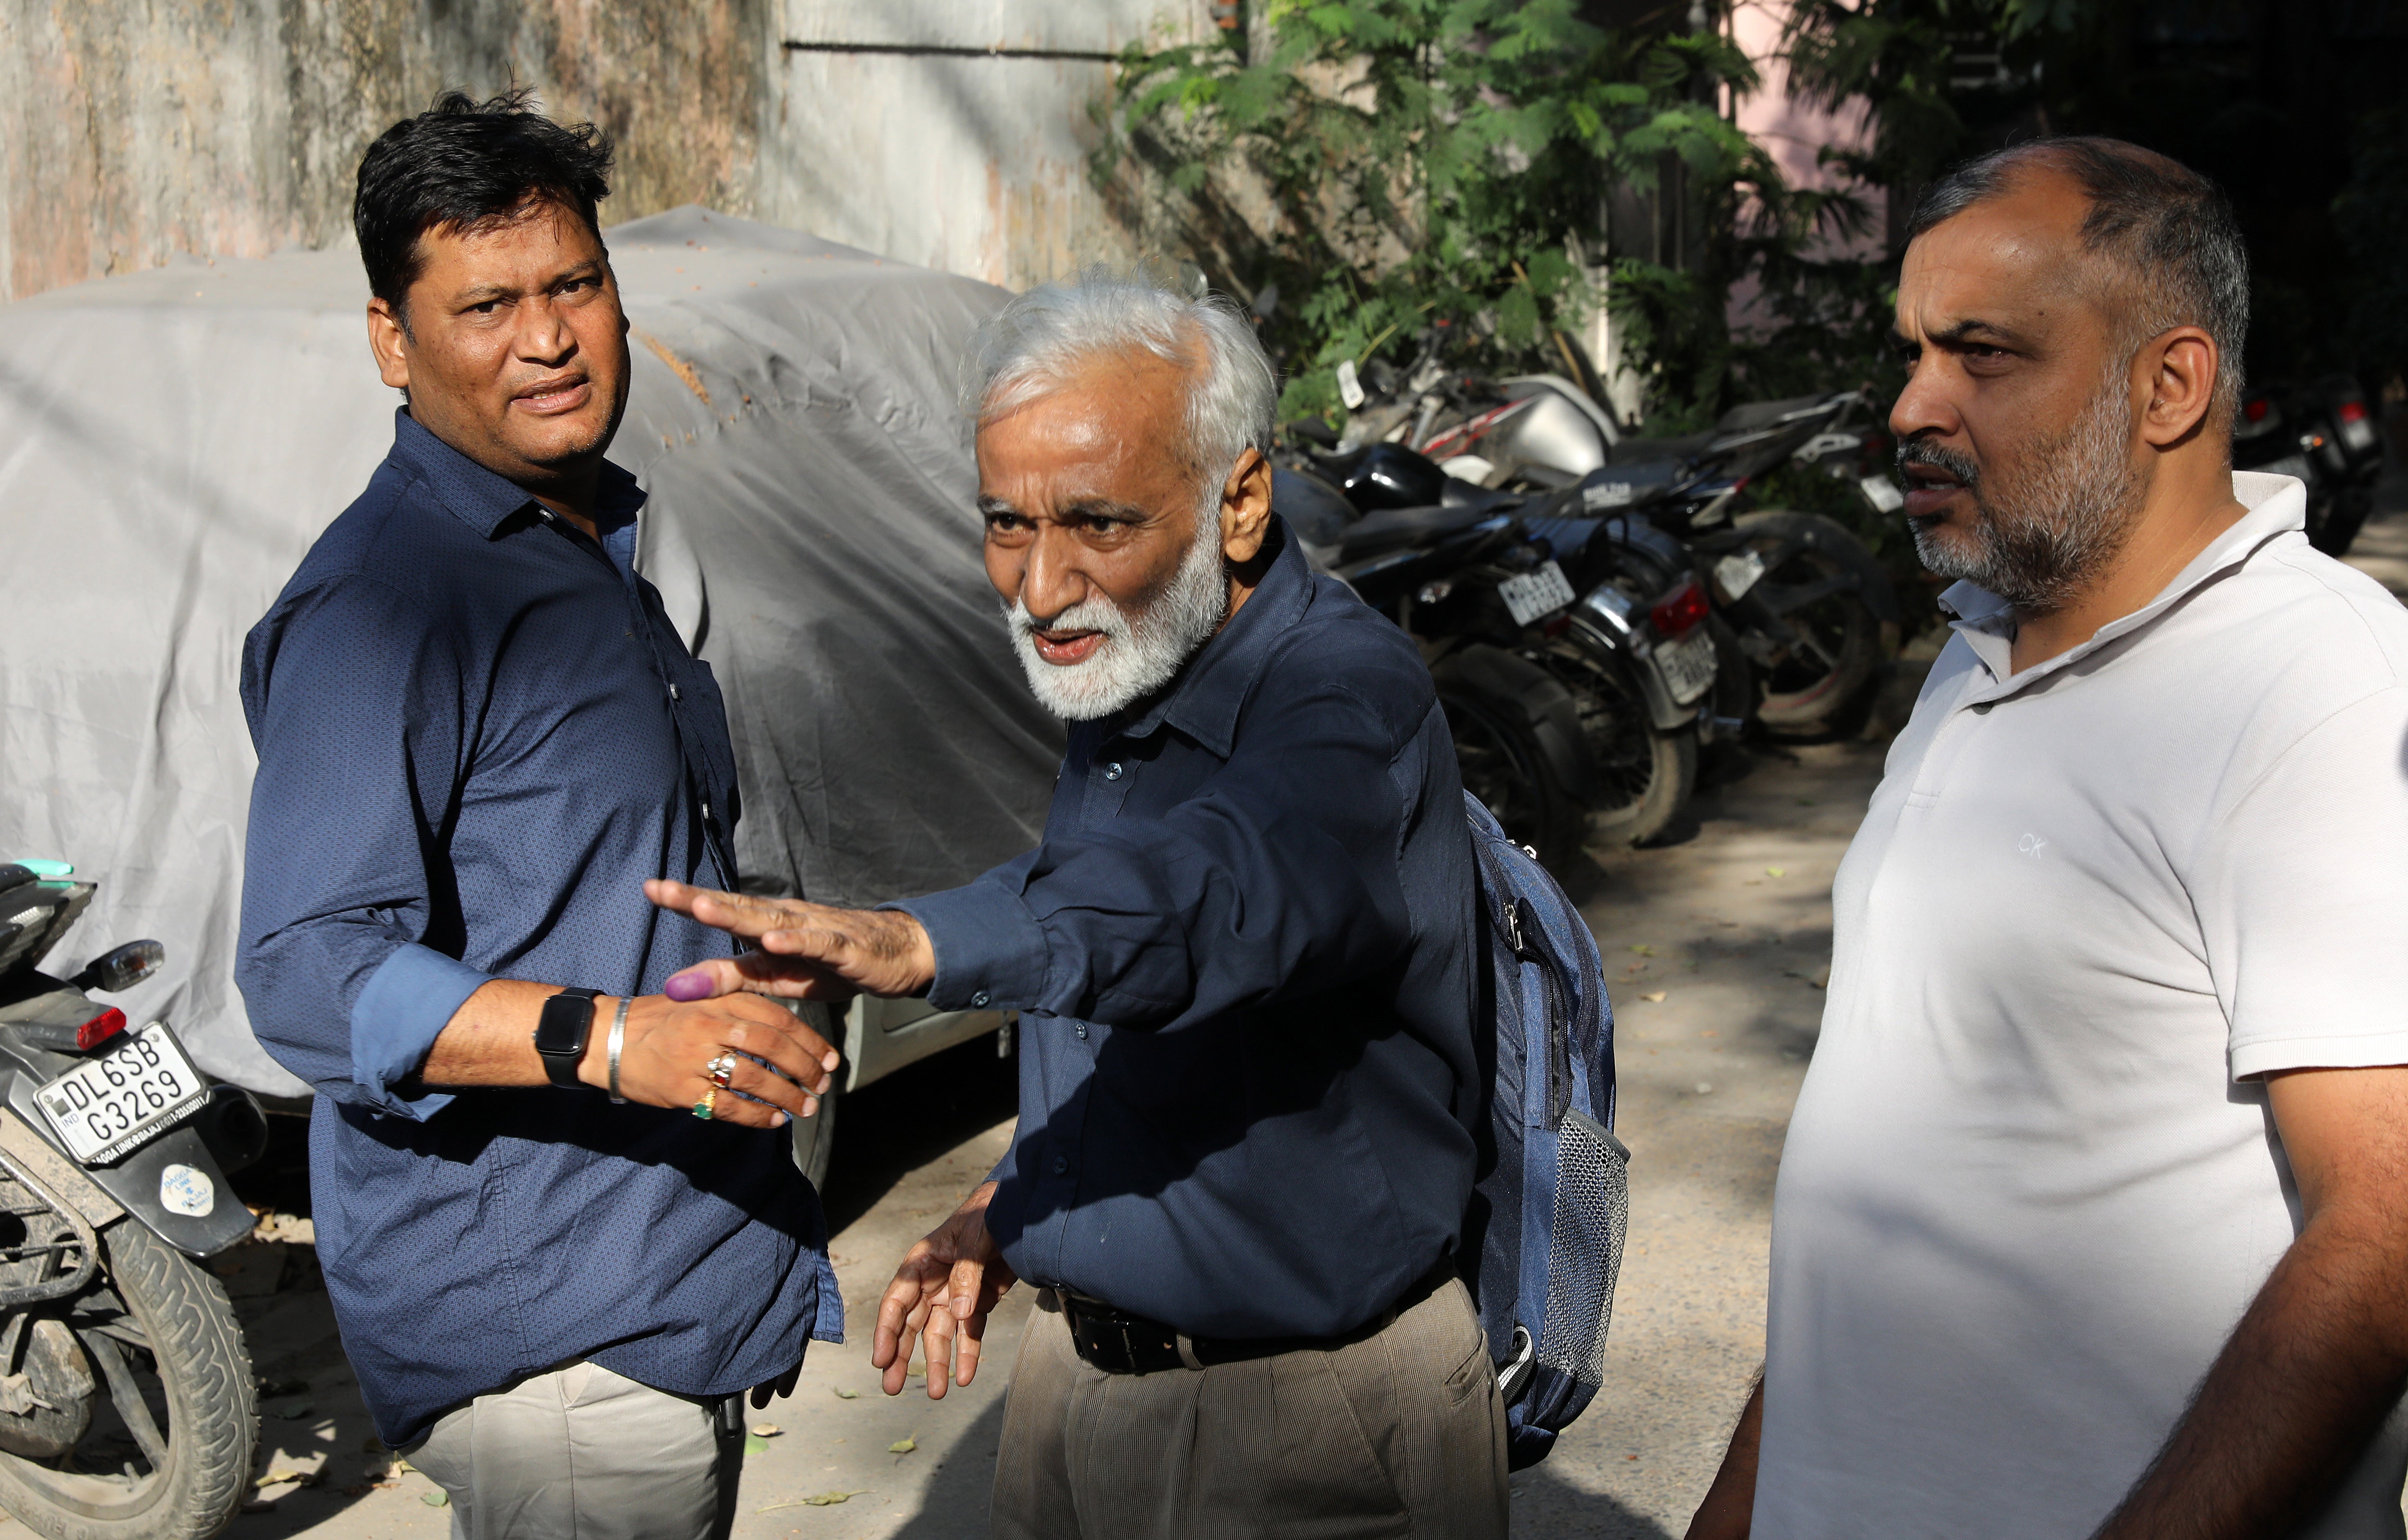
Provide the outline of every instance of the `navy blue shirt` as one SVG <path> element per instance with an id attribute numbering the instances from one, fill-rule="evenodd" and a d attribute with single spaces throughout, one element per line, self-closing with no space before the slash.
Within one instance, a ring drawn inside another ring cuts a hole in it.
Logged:
<path id="1" fill-rule="evenodd" d="M 730 949 L 725 936 L 645 901 L 648 877 L 733 888 L 727 839 L 737 813 L 734 762 L 718 690 L 631 565 L 640 492 L 625 471 L 606 464 L 595 542 L 399 413 L 394 448 L 361 496 L 322 535 L 244 649 L 241 693 L 260 763 L 251 796 L 237 981 L 263 1047 L 317 1090 L 310 1150 L 317 1248 L 347 1349 L 382 1437 L 407 1444 L 448 1406 L 580 1356 L 665 1391 L 725 1394 L 777 1377 L 799 1360 L 805 1336 L 840 1340 L 841 1314 L 818 1199 L 793 1164 L 787 1130 L 753 1130 L 557 1087 L 431 1091 L 414 1079 L 436 1036 L 478 986 L 501 977 L 631 994 L 657 992 L 668 974 Z"/>
<path id="2" fill-rule="evenodd" d="M 966 886 L 899 905 L 924 923 L 935 946 L 937 1006 L 1021 1010 L 1021 1120 L 986 1220 L 1017 1274 L 1161 1320 L 1197 1337 L 1340 1334 L 1383 1312 L 1455 1242 L 1473 1183 L 1474 1137 L 1487 1102 L 1474 1050 L 1473 866 L 1455 758 L 1427 668 L 1408 637 L 1331 578 L 1314 577 L 1283 528 L 1277 555 L 1253 595 L 1162 693 L 1118 718 L 1074 725 L 1041 847 Z"/>

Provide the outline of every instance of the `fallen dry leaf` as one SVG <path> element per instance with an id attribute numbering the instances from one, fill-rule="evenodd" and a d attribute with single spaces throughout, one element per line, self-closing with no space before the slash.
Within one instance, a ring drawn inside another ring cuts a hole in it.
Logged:
<path id="1" fill-rule="evenodd" d="M 1653 946 L 1646 944 L 1632 945 L 1628 949 L 1633 953 L 1644 957 L 1654 955 Z"/>
<path id="2" fill-rule="evenodd" d="M 781 1427 L 774 1423 L 764 1421 L 752 1425 L 750 1430 L 752 1435 L 764 1438 L 779 1437 L 781 1432 Z"/>
<path id="3" fill-rule="evenodd" d="M 755 1510 L 756 1514 L 764 1514 L 797 1506 L 824 1506 L 843 1504 L 853 1496 L 867 1494 L 867 1489 L 850 1491 L 833 1490 L 798 1499 L 767 1505 Z"/>
<path id="4" fill-rule="evenodd" d="M 1645 993 L 1641 996 L 1643 1001 L 1654 1003 L 1662 1003 L 1667 997 L 1667 991 L 1658 991 Z"/>
<path id="5" fill-rule="evenodd" d="M 1785 868 L 1780 867 L 1769 867 L 1765 869 L 1766 876 L 1777 878 L 1785 877 Z"/>
<path id="6" fill-rule="evenodd" d="M 838 1398 L 850 1400 L 858 1398 L 859 1392 L 851 1389 L 843 1387 L 833 1387 L 833 1392 Z"/>
<path id="7" fill-rule="evenodd" d="M 888 1446 L 888 1453 L 901 1455 L 912 1452 L 918 1448 L 914 1437 L 908 1436 Z"/>

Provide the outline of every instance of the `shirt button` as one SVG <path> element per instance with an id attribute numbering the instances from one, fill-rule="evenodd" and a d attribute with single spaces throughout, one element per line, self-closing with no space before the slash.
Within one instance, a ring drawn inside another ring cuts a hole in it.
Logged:
<path id="1" fill-rule="evenodd" d="M 674 702 L 682 700 L 679 687 L 673 683 L 669 687 L 668 692 L 670 699 Z"/>
<path id="2" fill-rule="evenodd" d="M 1067 1157 L 1057 1154 L 1051 1162 L 1051 1170 L 1054 1175 L 1060 1176 L 1067 1173 L 1069 1163 Z"/>
<path id="3" fill-rule="evenodd" d="M 1118 762 L 1114 762 L 1108 764 L 1104 770 L 1104 776 L 1107 780 L 1116 781 L 1124 776 L 1124 765 Z"/>
<path id="4" fill-rule="evenodd" d="M 1077 1036 L 1083 1041 L 1088 1035 L 1088 1026 L 1084 1021 L 1074 1022 L 1074 1029 Z"/>
<path id="5" fill-rule="evenodd" d="M 970 998 L 970 1004 L 973 1008 L 984 1008 L 989 1005 L 991 998 L 989 991 L 982 990 L 974 992 Z"/>

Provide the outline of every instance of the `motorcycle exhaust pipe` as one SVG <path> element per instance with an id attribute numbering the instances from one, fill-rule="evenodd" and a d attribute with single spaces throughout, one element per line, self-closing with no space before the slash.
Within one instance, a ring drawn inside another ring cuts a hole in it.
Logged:
<path id="1" fill-rule="evenodd" d="M 222 1173 L 230 1176 L 253 1164 L 265 1154 L 270 1135 L 265 1115 L 250 1092 L 233 1085 L 220 1084 L 211 1088 L 210 1097 L 192 1123 Z"/>

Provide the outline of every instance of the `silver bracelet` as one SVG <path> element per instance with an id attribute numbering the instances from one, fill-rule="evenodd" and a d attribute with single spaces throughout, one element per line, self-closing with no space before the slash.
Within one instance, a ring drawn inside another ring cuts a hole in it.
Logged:
<path id="1" fill-rule="evenodd" d="M 612 1103 L 624 1105 L 626 1099 L 621 1094 L 620 1078 L 621 1057 L 624 1040 L 625 1026 L 633 997 L 622 994 L 618 1002 L 607 1043 L 609 1099 Z"/>

